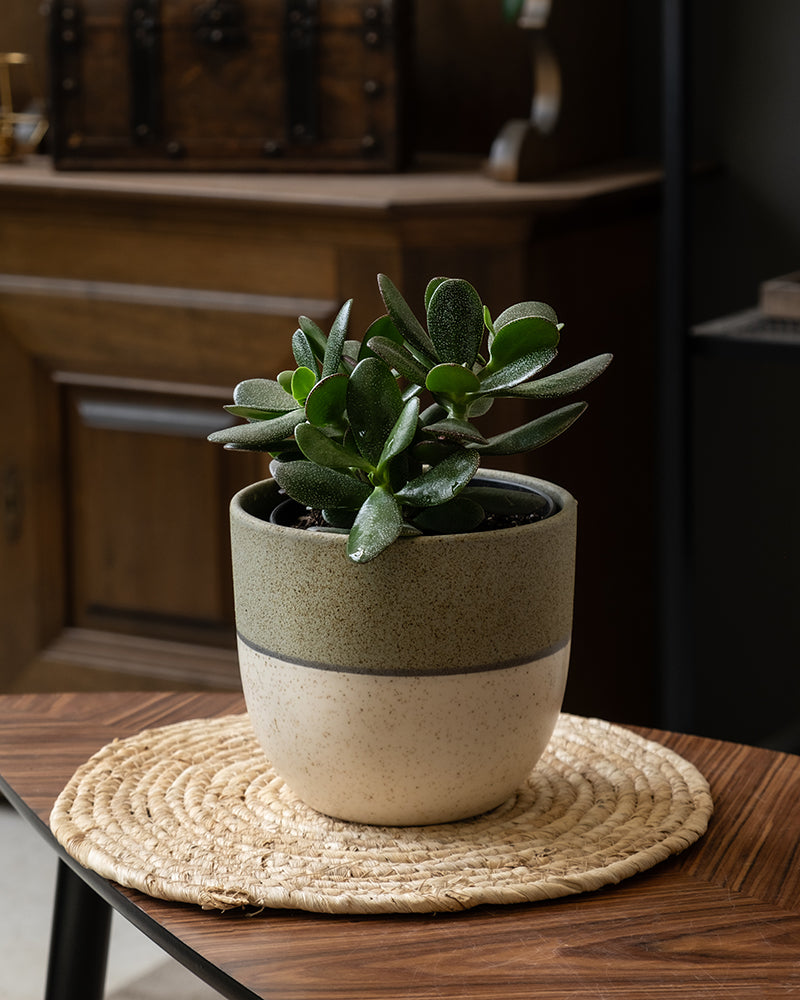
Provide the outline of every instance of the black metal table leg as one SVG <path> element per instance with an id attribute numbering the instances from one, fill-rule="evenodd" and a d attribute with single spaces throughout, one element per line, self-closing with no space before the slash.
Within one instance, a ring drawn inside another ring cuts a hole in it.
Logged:
<path id="1" fill-rule="evenodd" d="M 51 934 L 50 951 L 45 1000 L 103 1000 L 112 912 L 111 907 L 62 861 L 59 861 Z"/>

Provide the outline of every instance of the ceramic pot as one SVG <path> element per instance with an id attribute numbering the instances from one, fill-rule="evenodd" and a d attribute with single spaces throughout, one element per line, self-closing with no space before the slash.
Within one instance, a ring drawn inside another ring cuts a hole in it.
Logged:
<path id="1" fill-rule="evenodd" d="M 571 495 L 556 485 L 511 473 L 490 473 L 511 485 L 534 487 L 554 500 L 557 512 L 536 523 L 495 531 L 400 539 L 373 561 L 359 566 L 347 559 L 343 535 L 304 531 L 268 522 L 271 511 L 282 497 L 272 479 L 249 486 L 232 498 L 231 513 L 235 605 L 242 684 L 253 729 L 273 768 L 301 800 L 318 811 L 348 821 L 385 825 L 422 825 L 465 819 L 496 807 L 514 794 L 544 751 L 557 721 L 566 684 L 571 634 L 577 504 Z"/>

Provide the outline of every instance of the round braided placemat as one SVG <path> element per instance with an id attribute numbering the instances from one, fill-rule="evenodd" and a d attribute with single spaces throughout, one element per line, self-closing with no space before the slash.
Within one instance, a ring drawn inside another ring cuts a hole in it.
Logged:
<path id="1" fill-rule="evenodd" d="M 305 807 L 269 767 L 245 715 L 183 722 L 110 743 L 79 768 L 55 803 L 50 820 L 53 833 L 70 855 L 102 876 L 155 897 L 193 903 L 205 908 L 282 907 L 334 913 L 426 912 L 462 909 L 485 903 L 519 903 L 593 890 L 639 873 L 689 846 L 704 833 L 713 807 L 707 783 L 694 766 L 670 750 L 611 723 L 562 714 L 547 751 L 516 796 L 491 812 L 470 820 L 425 827 L 377 827 L 337 821 Z"/>

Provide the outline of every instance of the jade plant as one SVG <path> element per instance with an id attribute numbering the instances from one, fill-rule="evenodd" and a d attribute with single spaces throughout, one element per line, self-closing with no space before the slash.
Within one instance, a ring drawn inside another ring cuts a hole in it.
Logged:
<path id="1" fill-rule="evenodd" d="M 347 555 L 360 564 L 376 557 L 402 535 L 477 531 L 489 515 L 535 515 L 542 499 L 538 494 L 473 482 L 483 456 L 505 456 L 538 448 L 567 429 L 587 407 L 575 401 L 487 439 L 475 423 L 501 397 L 543 401 L 575 392 L 599 376 L 612 358 L 604 353 L 557 373 L 539 375 L 556 357 L 562 325 L 551 307 L 543 302 L 518 302 L 493 319 L 473 286 L 463 279 L 433 278 L 424 296 L 425 326 L 421 323 L 398 289 L 384 274 L 377 277 L 386 311 L 358 341 L 347 338 L 352 299 L 344 304 L 327 335 L 311 318 L 301 316 L 291 341 L 296 366 L 273 379 L 253 378 L 236 385 L 228 412 L 247 421 L 212 433 L 208 439 L 232 449 L 268 452 L 271 473 L 284 493 L 308 509 L 321 512 L 319 529 L 348 533 Z"/>

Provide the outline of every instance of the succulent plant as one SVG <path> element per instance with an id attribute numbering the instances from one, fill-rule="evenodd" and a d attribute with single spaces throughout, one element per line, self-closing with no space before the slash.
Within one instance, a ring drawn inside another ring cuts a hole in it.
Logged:
<path id="1" fill-rule="evenodd" d="M 612 355 L 603 354 L 551 375 L 536 377 L 555 359 L 562 326 L 551 306 L 539 301 L 513 304 L 493 320 L 474 287 L 464 279 L 433 278 L 425 291 L 426 326 L 421 323 L 396 287 L 384 274 L 377 279 L 387 313 L 371 324 L 360 342 L 347 339 L 352 299 L 341 308 L 327 335 L 310 318 L 301 316 L 291 344 L 297 367 L 272 379 L 252 378 L 237 384 L 227 411 L 247 421 L 212 433 L 208 439 L 231 449 L 263 451 L 272 455 L 271 473 L 286 494 L 308 508 L 323 511 L 323 529 L 348 533 L 347 555 L 357 563 L 373 559 L 402 535 L 474 531 L 489 513 L 534 513 L 541 499 L 534 494 L 472 483 L 483 456 L 513 455 L 539 447 L 566 430 L 587 407 L 577 401 L 487 439 L 474 423 L 500 396 L 544 401 L 578 391 L 608 366 Z M 430 401 L 422 410 L 421 397 Z"/>

